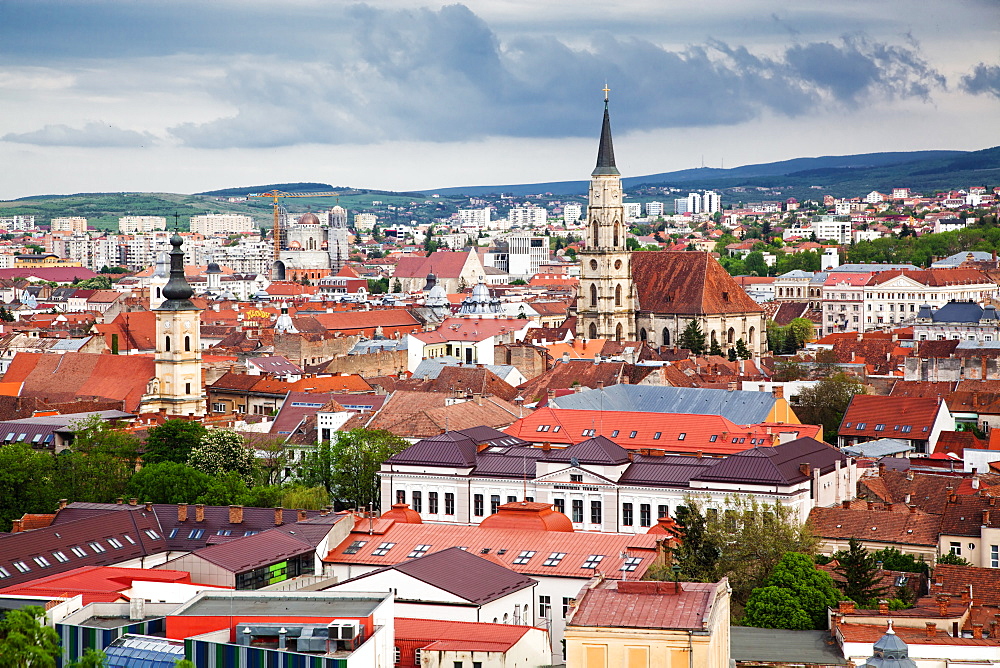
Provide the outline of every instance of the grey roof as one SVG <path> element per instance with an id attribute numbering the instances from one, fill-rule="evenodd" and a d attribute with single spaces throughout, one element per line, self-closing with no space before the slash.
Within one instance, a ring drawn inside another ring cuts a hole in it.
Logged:
<path id="1" fill-rule="evenodd" d="M 956 347 L 956 350 L 963 349 L 981 349 L 985 348 L 992 349 L 1000 349 L 1000 341 L 960 341 Z"/>
<path id="2" fill-rule="evenodd" d="M 591 176 L 604 175 L 618 175 L 619 171 L 616 167 L 614 158 L 612 138 L 607 97 L 606 99 L 597 162 L 596 166 Z"/>
<path id="3" fill-rule="evenodd" d="M 428 379 L 432 380 L 437 378 L 445 367 L 463 367 L 464 365 L 460 359 L 452 356 L 442 356 L 439 357 L 423 359 L 414 370 L 411 377 L 415 379 Z M 482 367 L 490 371 L 502 379 L 515 367 L 510 365 L 483 364 Z"/>
<path id="4" fill-rule="evenodd" d="M 730 632 L 731 658 L 737 661 L 787 663 L 799 665 L 806 664 L 817 664 L 827 666 L 847 665 L 847 662 L 835 646 L 828 645 L 829 631 L 764 629 L 760 628 L 733 626 Z"/>
<path id="5" fill-rule="evenodd" d="M 887 438 L 870 441 L 853 446 L 842 448 L 842 452 L 850 456 L 863 457 L 881 457 L 903 453 L 912 451 L 914 449 L 907 440 Z"/>
<path id="6" fill-rule="evenodd" d="M 343 582 L 358 581 L 376 574 L 394 570 L 478 605 L 488 603 L 525 588 L 534 586 L 538 581 L 457 547 L 451 547 L 366 573 Z M 405 590 L 400 598 L 407 599 Z"/>
<path id="7" fill-rule="evenodd" d="M 826 279 L 828 278 L 829 274 L 828 272 L 815 272 L 810 282 L 813 283 L 821 283 L 819 284 L 825 283 Z"/>
<path id="8" fill-rule="evenodd" d="M 957 267 L 967 260 L 971 253 L 973 261 L 987 261 L 993 258 L 992 252 L 976 251 L 962 251 L 932 263 L 930 268 L 938 268 Z"/>
<path id="9" fill-rule="evenodd" d="M 556 398 L 553 404 L 560 409 L 672 413 L 711 415 L 719 415 L 739 425 L 754 424 L 766 421 L 777 399 L 771 393 L 750 391 L 621 384 L 617 384 L 603 389 L 590 389 Z"/>
<path id="10" fill-rule="evenodd" d="M 968 301 L 949 301 L 945 305 L 931 312 L 931 318 L 934 322 L 949 323 L 978 323 L 984 314 L 984 308 L 974 302 Z M 995 310 L 991 310 L 991 315 L 995 316 Z"/>
<path id="11" fill-rule="evenodd" d="M 407 339 L 404 337 L 399 339 L 375 339 L 360 341 L 352 347 L 348 354 L 353 355 L 367 354 L 369 353 L 388 350 L 407 350 Z"/>
<path id="12" fill-rule="evenodd" d="M 182 616 L 232 616 L 234 612 L 243 617 L 267 616 L 284 617 L 295 616 L 332 618 L 337 617 L 364 617 L 370 615 L 389 594 L 385 593 L 363 593 L 343 594 L 334 591 L 314 592 L 255 592 L 229 591 L 204 591 L 172 614 Z"/>
<path id="13" fill-rule="evenodd" d="M 832 273 L 848 272 L 855 273 L 877 272 L 898 269 L 917 270 L 921 268 L 911 264 L 873 263 L 860 263 L 856 264 L 847 264 L 827 270 Z"/>
<path id="14" fill-rule="evenodd" d="M 572 460 L 587 464 L 595 464 L 616 465 L 625 464 L 630 461 L 628 451 L 603 435 L 598 435 L 557 452 L 563 459 Z M 553 455 L 550 459 L 557 459 Z"/>
<path id="15" fill-rule="evenodd" d="M 776 278 L 813 278 L 813 272 L 808 272 L 801 270 L 793 270 L 780 275 Z"/>
<path id="16" fill-rule="evenodd" d="M 488 445 L 487 450 L 502 449 L 511 446 L 526 445 L 525 441 L 488 427 L 476 427 L 464 430 L 454 430 L 421 440 L 388 459 L 388 464 L 418 464 L 448 466 L 469 467 L 475 466 L 477 462 L 477 450 L 480 445 Z"/>

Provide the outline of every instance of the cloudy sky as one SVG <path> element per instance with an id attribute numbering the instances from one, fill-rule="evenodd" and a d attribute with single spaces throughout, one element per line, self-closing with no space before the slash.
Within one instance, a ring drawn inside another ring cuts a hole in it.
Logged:
<path id="1" fill-rule="evenodd" d="M 734 166 L 796 157 L 893 150 L 984 148 L 1000 144 L 1000 4 L 997 0 L 793 0 L 476 0 L 448 5 L 402 0 L 351 3 L 334 0 L 160 0 L 0 0 L 0 198 L 91 191 L 192 191 L 276 182 L 315 181 L 344 186 L 407 190 L 463 185 L 586 179 L 595 158 L 605 81 L 609 86 L 618 165 L 624 175 L 632 176 L 699 166 Z"/>

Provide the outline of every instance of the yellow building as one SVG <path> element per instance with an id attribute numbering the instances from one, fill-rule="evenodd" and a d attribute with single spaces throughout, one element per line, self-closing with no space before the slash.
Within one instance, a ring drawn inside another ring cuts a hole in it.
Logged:
<path id="1" fill-rule="evenodd" d="M 565 633 L 568 668 L 728 668 L 730 664 L 730 588 L 726 578 L 717 583 L 706 583 L 610 580 L 599 574 L 581 592 L 567 619 Z"/>
<path id="2" fill-rule="evenodd" d="M 28 254 L 14 256 L 13 268 L 36 268 L 59 267 L 82 267 L 81 262 L 66 258 L 61 258 L 54 254 Z"/>

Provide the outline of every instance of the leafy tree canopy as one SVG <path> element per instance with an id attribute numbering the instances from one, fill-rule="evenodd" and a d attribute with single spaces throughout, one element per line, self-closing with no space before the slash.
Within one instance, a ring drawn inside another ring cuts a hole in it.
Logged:
<path id="1" fill-rule="evenodd" d="M 363 508 L 370 504 L 377 508 L 380 501 L 380 485 L 376 474 L 384 460 L 410 446 L 408 442 L 387 431 L 358 428 L 347 432 L 339 432 L 334 440 L 319 444 L 315 452 L 308 455 L 298 475 L 306 486 L 321 486 L 342 505 Z"/>
<path id="2" fill-rule="evenodd" d="M 211 476 L 190 466 L 172 461 L 163 461 L 146 465 L 132 477 L 127 486 L 126 493 L 128 497 L 150 502 L 167 504 L 192 503 L 198 498 L 205 494 L 213 481 Z"/>
<path id="3" fill-rule="evenodd" d="M 836 606 L 841 596 L 829 574 L 817 568 L 809 555 L 791 552 L 785 554 L 774 568 L 764 587 L 755 589 L 747 603 L 744 618 L 745 625 L 773 628 L 825 628 L 827 621 L 827 608 Z M 783 622 L 772 615 L 776 602 L 780 602 L 788 621 Z M 807 626 L 803 627 L 800 612 L 810 621 Z M 774 588 L 788 593 L 789 597 L 776 593 Z M 765 626 L 765 624 L 777 624 L 777 626 Z"/>
<path id="4" fill-rule="evenodd" d="M 172 419 L 166 421 L 161 425 L 151 428 L 148 433 L 143 461 L 148 464 L 164 461 L 183 463 L 187 461 L 192 450 L 199 445 L 207 431 L 201 423 L 193 420 Z"/>
<path id="5" fill-rule="evenodd" d="M 886 596 L 889 588 L 880 586 L 881 572 L 877 558 L 868 552 L 860 541 L 853 537 L 849 541 L 849 546 L 847 550 L 839 551 L 834 555 L 839 564 L 833 569 L 845 579 L 841 589 L 846 596 L 864 607 L 870 607 L 870 603 Z"/>
<path id="6" fill-rule="evenodd" d="M 815 424 L 823 426 L 825 437 L 834 438 L 837 433 L 844 414 L 854 395 L 866 393 L 866 388 L 859 380 L 844 373 L 837 373 L 819 381 L 815 386 L 804 388 L 799 394 L 799 402 L 795 409 L 796 414 L 804 424 Z"/>
<path id="7" fill-rule="evenodd" d="M 200 444 L 191 450 L 187 465 L 213 476 L 221 476 L 231 473 L 237 474 L 248 487 L 253 484 L 257 476 L 259 467 L 252 449 L 246 446 L 242 437 L 238 433 L 223 429 L 208 430 L 202 438 Z"/>
<path id="8" fill-rule="evenodd" d="M 10 531 L 12 520 L 19 518 L 25 513 L 49 513 L 54 511 L 60 493 L 52 486 L 53 456 L 47 453 L 35 451 L 29 444 L 23 442 L 0 445 L 0 531 Z"/>
<path id="9" fill-rule="evenodd" d="M 29 606 L 20 609 L 8 611 L 0 623 L 0 665 L 21 668 L 56 668 L 56 659 L 60 652 L 58 635 L 54 629 L 44 624 L 44 608 L 37 606 Z"/>

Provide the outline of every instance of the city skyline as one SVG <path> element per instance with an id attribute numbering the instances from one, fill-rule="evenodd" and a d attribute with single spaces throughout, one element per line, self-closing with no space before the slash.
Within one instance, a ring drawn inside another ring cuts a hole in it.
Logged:
<path id="1" fill-rule="evenodd" d="M 721 6 L 624 1 L 609 15 L 606 3 L 483 1 L 447 6 L 395 1 L 331 6 L 309 1 L 289 3 L 279 13 L 265 3 L 102 3 L 56 0 L 42 3 L 5 3 L 0 9 L 0 96 L 0 161 L 11 166 L 0 186 L 0 198 L 92 191 L 196 191 L 261 183 L 319 181 L 345 186 L 413 190 L 467 185 L 582 180 L 590 169 L 605 80 L 609 86 L 619 168 L 626 177 L 700 166 L 730 166 L 807 156 L 928 149 L 974 150 L 1000 144 L 993 122 L 1000 110 L 1000 63 L 995 45 L 1000 8 L 997 2 L 973 0 L 951 4 L 946 13 L 932 2 L 840 3 L 830 9 L 817 3 L 748 2 Z"/>

